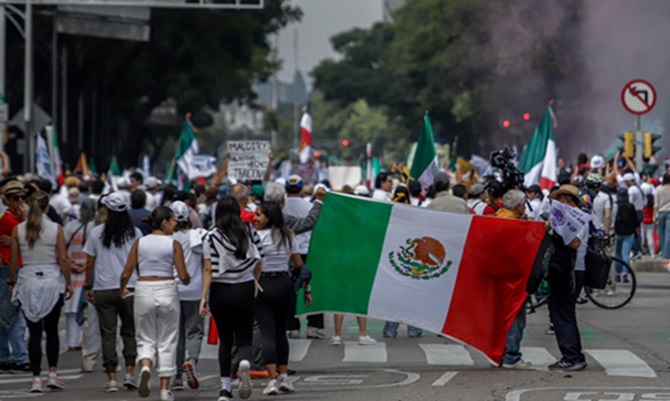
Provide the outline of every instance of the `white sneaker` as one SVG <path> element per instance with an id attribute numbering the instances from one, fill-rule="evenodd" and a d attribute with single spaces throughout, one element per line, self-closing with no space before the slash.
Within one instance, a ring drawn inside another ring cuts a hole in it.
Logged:
<path id="1" fill-rule="evenodd" d="M 359 336 L 359 345 L 372 345 L 377 343 L 377 341 L 368 335 L 364 336 Z"/>
<path id="2" fill-rule="evenodd" d="M 161 389 L 160 394 L 160 400 L 163 401 L 174 401 L 174 396 L 171 390 L 165 390 Z"/>
<path id="3" fill-rule="evenodd" d="M 307 338 L 316 339 L 321 339 L 325 338 L 325 335 L 321 329 L 318 329 L 314 327 L 308 327 L 306 335 Z"/>
<path id="4" fill-rule="evenodd" d="M 32 381 L 29 389 L 29 393 L 41 393 L 43 392 L 42 385 L 42 380 L 38 377 L 34 377 Z"/>
<path id="5" fill-rule="evenodd" d="M 298 330 L 289 330 L 288 333 L 288 337 L 291 338 L 300 338 L 300 331 Z"/>
<path id="6" fill-rule="evenodd" d="M 284 380 L 280 375 L 278 383 L 278 386 L 279 390 L 284 393 L 293 393 L 295 390 L 292 383 L 288 378 Z"/>
<path id="7" fill-rule="evenodd" d="M 124 386 L 129 390 L 133 390 L 137 389 L 137 384 L 132 374 L 128 373 L 126 373 L 124 377 L 123 386 Z"/>
<path id="8" fill-rule="evenodd" d="M 239 380 L 238 394 L 241 399 L 246 399 L 250 397 L 252 393 L 253 389 L 251 380 L 250 375 L 250 364 L 248 360 L 242 360 L 239 364 L 237 375 Z"/>
<path id="9" fill-rule="evenodd" d="M 145 398 L 149 396 L 151 391 L 150 386 L 151 372 L 150 367 L 146 366 L 141 368 L 140 377 L 140 381 L 138 387 L 138 393 L 140 397 Z"/>
<path id="10" fill-rule="evenodd" d="M 276 379 L 273 379 L 268 382 L 268 384 L 264 390 L 263 389 L 263 394 L 266 395 L 278 395 L 279 391 L 278 384 Z"/>
<path id="11" fill-rule="evenodd" d="M 47 388 L 54 390 L 60 390 L 64 389 L 64 383 L 60 380 L 58 378 L 56 374 L 51 372 L 48 376 L 47 384 Z"/>
<path id="12" fill-rule="evenodd" d="M 525 360 L 521 359 L 520 360 L 512 364 L 508 364 L 504 363 L 501 365 L 503 368 L 510 369 L 527 369 L 531 367 L 532 363 L 528 361 L 523 361 Z"/>
<path id="13" fill-rule="evenodd" d="M 341 345 L 342 341 L 340 336 L 332 336 L 330 340 L 330 345 L 334 345 L 338 346 Z"/>
<path id="14" fill-rule="evenodd" d="M 104 387 L 104 392 L 108 392 L 109 393 L 114 392 L 118 392 L 118 388 L 116 380 L 111 380 L 107 382 Z"/>

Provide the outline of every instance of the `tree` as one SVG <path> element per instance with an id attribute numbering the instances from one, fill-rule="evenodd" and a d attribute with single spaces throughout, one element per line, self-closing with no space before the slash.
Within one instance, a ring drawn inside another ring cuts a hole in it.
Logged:
<path id="1" fill-rule="evenodd" d="M 267 1 L 263 11 L 163 10 L 152 10 L 151 25 L 151 40 L 146 43 L 78 36 L 60 35 L 61 46 L 68 49 L 68 104 L 69 138 L 76 138 L 76 132 L 81 128 L 84 133 L 84 147 L 64 147 L 64 158 L 73 160 L 82 149 L 95 156 L 103 167 L 115 153 L 123 165 L 135 164 L 139 154 L 147 147 L 152 147 L 157 155 L 166 142 L 166 136 L 178 136 L 181 117 L 188 111 L 197 113 L 206 106 L 216 110 L 221 100 L 249 100 L 255 97 L 251 87 L 254 82 L 267 80 L 280 64 L 269 56 L 271 51 L 268 36 L 289 23 L 300 19 L 301 11 L 284 0 Z M 50 76 L 49 52 L 40 51 L 45 46 L 39 46 L 35 64 L 36 97 L 43 106 L 50 104 L 50 84 L 43 78 Z M 176 125 L 160 126 L 149 126 L 147 122 L 150 112 L 168 98 L 176 99 L 178 109 Z M 14 63 L 8 74 L 7 82 L 17 84 L 11 91 L 13 104 L 20 104 L 22 94 L 21 63 Z M 41 16 L 36 21 L 36 43 L 50 43 L 51 18 Z M 15 36 L 9 36 L 9 50 L 10 54 L 22 54 L 23 42 Z M 79 129 L 78 120 L 83 123 Z"/>

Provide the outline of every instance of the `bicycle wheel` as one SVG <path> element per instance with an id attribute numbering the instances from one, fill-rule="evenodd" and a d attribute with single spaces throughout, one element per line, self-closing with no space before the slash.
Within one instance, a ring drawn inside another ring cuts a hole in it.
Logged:
<path id="1" fill-rule="evenodd" d="M 612 257 L 613 266 L 611 267 L 610 274 L 607 286 L 603 290 L 587 288 L 585 292 L 590 301 L 599 307 L 606 309 L 617 309 L 622 307 L 629 303 L 635 295 L 636 289 L 636 276 L 629 264 L 618 258 Z M 617 262 L 620 264 L 620 270 L 617 274 L 616 267 Z"/>

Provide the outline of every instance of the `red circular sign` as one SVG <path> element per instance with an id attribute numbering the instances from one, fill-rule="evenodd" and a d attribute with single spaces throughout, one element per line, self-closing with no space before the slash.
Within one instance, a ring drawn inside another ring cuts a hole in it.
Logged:
<path id="1" fill-rule="evenodd" d="M 640 79 L 636 79 L 626 84 L 623 89 L 621 95 L 622 103 L 628 112 L 638 115 L 645 114 L 652 110 L 656 103 L 657 98 L 655 88 L 647 81 Z"/>

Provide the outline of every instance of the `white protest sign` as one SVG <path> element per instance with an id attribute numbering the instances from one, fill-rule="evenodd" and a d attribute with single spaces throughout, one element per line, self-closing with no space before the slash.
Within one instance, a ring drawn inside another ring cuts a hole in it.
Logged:
<path id="1" fill-rule="evenodd" d="M 254 140 L 252 141 L 228 141 L 227 146 L 230 157 L 228 168 L 228 176 L 240 181 L 251 180 L 262 180 L 265 174 L 269 161 L 268 154 L 271 150 L 270 141 L 264 141 Z"/>
<path id="2" fill-rule="evenodd" d="M 566 245 L 568 244 L 585 229 L 588 229 L 587 226 L 591 219 L 591 215 L 584 212 L 577 208 L 571 207 L 557 201 L 551 201 L 551 207 L 550 222 L 551 226 L 557 234 L 561 236 Z"/>

